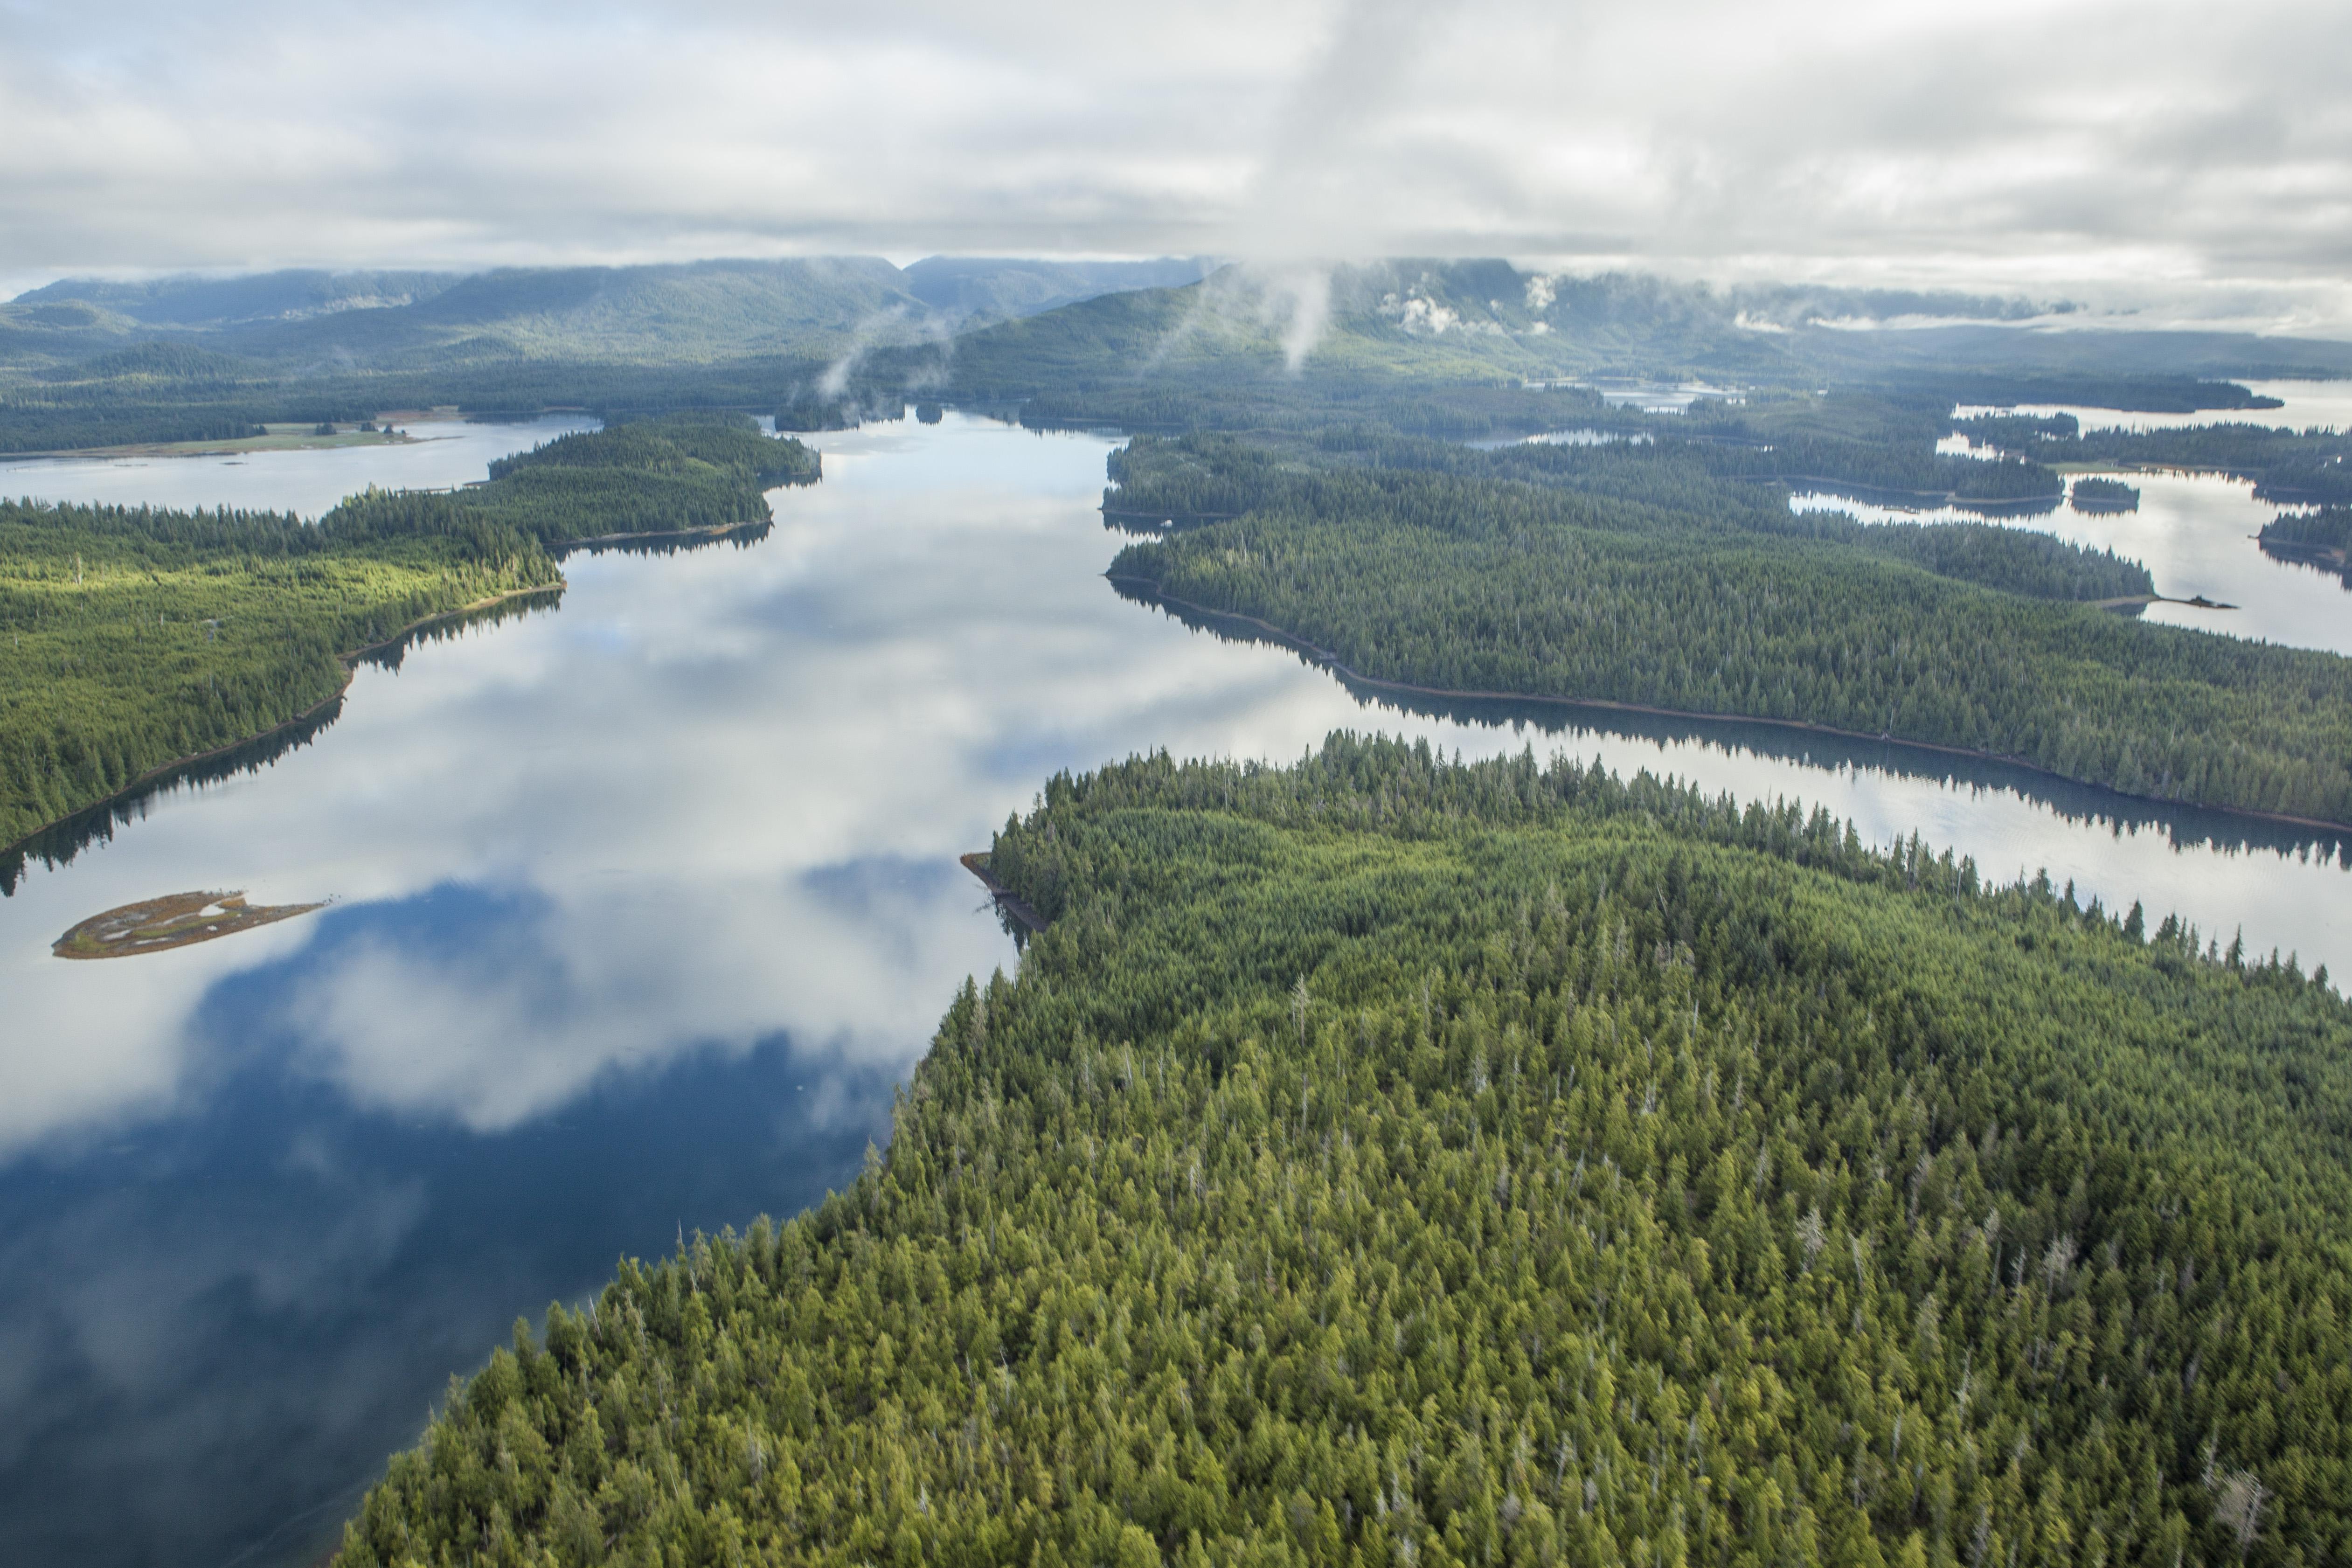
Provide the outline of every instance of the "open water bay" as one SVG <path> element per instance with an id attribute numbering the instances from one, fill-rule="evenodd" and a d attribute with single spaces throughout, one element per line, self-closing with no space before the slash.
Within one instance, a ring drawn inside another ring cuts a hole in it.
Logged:
<path id="1" fill-rule="evenodd" d="M 389 1449 L 414 1439 L 449 1375 L 476 1368 L 515 1319 L 593 1289 L 620 1254 L 665 1252 L 682 1236 L 799 1209 L 855 1172 L 957 984 L 1016 956 L 957 857 L 1034 799 L 1046 775 L 1148 750 L 1290 760 L 1337 727 L 1402 731 L 1471 755 L 1554 750 L 1695 779 L 1710 790 L 1823 804 L 1880 844 L 1916 831 L 2006 878 L 2038 867 L 2117 908 L 2135 900 L 2352 973 L 2352 878 L 2336 837 L 2136 802 L 1990 765 L 1753 726 L 1668 722 L 1540 705 L 1391 706 L 1273 645 L 1221 635 L 1122 597 L 1100 575 L 1121 542 L 1097 515 L 1108 438 L 1033 434 L 957 416 L 824 437 L 824 482 L 779 493 L 765 538 L 667 554 L 573 555 L 561 604 L 411 647 L 396 668 L 363 667 L 334 723 L 247 773 L 173 792 L 58 864 L 33 859 L 0 909 L 0 1563 L 291 1564 L 313 1559 Z M 257 903 L 333 900 L 323 911 L 205 945 L 99 964 L 58 962 L 48 944 L 87 914 L 184 889 L 245 889 Z M 263 458 L 229 470 L 154 467 L 156 502 L 262 504 Z"/>

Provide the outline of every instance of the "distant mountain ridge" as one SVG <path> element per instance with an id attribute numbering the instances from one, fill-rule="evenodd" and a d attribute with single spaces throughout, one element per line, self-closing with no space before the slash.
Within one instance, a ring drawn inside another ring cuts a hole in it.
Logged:
<path id="1" fill-rule="evenodd" d="M 2041 375 L 2166 374 L 2221 378 L 2264 374 L 2352 375 L 2352 343 L 2236 333 L 2045 327 L 2077 311 L 2071 303 L 1954 293 L 1763 285 L 1722 288 L 1636 273 L 1549 274 L 1501 260 L 1394 259 L 1289 274 L 1227 267 L 1192 285 L 1119 292 L 968 331 L 929 374 L 973 396 L 1024 396 L 1079 383 L 1237 381 L 1279 374 L 1532 379 L 1604 375 L 1793 382 L 1817 376 L 1867 379 L 1921 372 L 1997 371 Z M 906 355 L 911 375 L 924 354 Z"/>
<path id="2" fill-rule="evenodd" d="M 935 310 L 961 323 L 1027 317 L 1111 293 L 1189 285 L 1211 274 L 1218 264 L 1205 258 L 1128 261 L 1067 262 L 1033 259 L 933 257 L 912 264 L 903 270 L 910 291 Z"/>
<path id="3" fill-rule="evenodd" d="M 830 356 L 866 342 L 922 340 L 975 323 L 1012 319 L 1118 290 L 1194 280 L 1207 268 L 1203 261 L 1083 262 L 931 258 L 903 270 L 879 257 L 828 257 L 769 260 L 727 259 L 626 267 L 507 268 L 478 272 L 291 269 L 229 277 L 181 276 L 133 281 L 66 278 L 0 304 L 0 359 L 70 361 L 117 351 L 141 340 L 200 341 L 205 348 L 255 362 L 255 369 L 408 369 L 500 359 L 688 364 L 786 353 Z"/>
<path id="4" fill-rule="evenodd" d="M 911 399 L 1024 405 L 1023 416 L 1172 429 L 1192 417 L 1152 402 L 1213 386 L 1267 415 L 1294 401 L 1301 380 L 1377 398 L 1411 387 L 1487 388 L 1613 377 L 1790 390 L 1900 382 L 1927 403 L 1967 385 L 1966 402 L 2067 386 L 2084 395 L 2011 397 L 2011 401 L 2084 401 L 2112 378 L 2352 374 L 2352 343 L 2213 333 L 2042 330 L 2060 305 L 2018 298 L 1753 285 L 1725 289 L 1643 274 L 1555 274 L 1495 259 L 1413 259 L 1271 269 L 1175 258 L 1129 263 L 933 257 L 902 268 L 878 257 L 827 257 L 609 267 L 512 268 L 475 273 L 290 270 L 231 278 L 59 280 L 0 305 L 0 453 L 226 438 L 264 422 L 355 421 L 383 411 L 455 404 L 475 413 L 572 407 L 642 412 L 697 406 L 775 413 L 796 429 L 895 414 Z M 1896 320 L 1905 330 L 1851 330 Z"/>
<path id="5" fill-rule="evenodd" d="M 320 269 L 285 269 L 225 277 L 184 275 L 133 281 L 68 278 L 19 295 L 11 304 L 21 306 L 72 300 L 96 305 L 142 325 L 184 328 L 218 327 L 258 321 L 294 320 L 350 310 L 397 308 L 429 299 L 460 280 L 465 273 L 423 271 L 361 271 L 336 273 Z"/>
<path id="6" fill-rule="evenodd" d="M 685 369 L 777 359 L 867 361 L 872 374 L 986 394 L 1014 391 L 1043 375 L 1246 375 L 1287 369 L 1483 378 L 1623 373 L 1766 376 L 1961 364 L 2103 365 L 2221 375 L 2280 372 L 2352 373 L 2352 344 L 2216 332 L 2041 331 L 2022 325 L 2073 311 L 2071 304 L 1956 293 L 1766 285 L 1719 288 L 1641 274 L 1553 274 L 1496 259 L 1402 258 L 1283 273 L 1184 258 L 1128 262 L 931 257 L 901 268 L 880 258 L 850 256 L 599 267 L 508 268 L 477 272 L 290 269 L 229 277 L 60 279 L 0 305 L 0 370 L 55 381 L 148 342 L 197 345 L 226 359 L 207 364 L 215 377 L 244 363 L 257 378 L 385 374 L 428 377 L 525 365 L 626 365 Z M 1897 321 L 1902 331 L 1850 329 Z"/>

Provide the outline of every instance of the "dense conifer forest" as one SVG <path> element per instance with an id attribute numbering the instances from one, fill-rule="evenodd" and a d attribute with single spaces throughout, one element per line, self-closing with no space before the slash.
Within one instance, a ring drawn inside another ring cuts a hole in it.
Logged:
<path id="1" fill-rule="evenodd" d="M 348 1526 L 340 1568 L 441 1563 L 1456 1563 L 1907 1565 L 2326 1563 L 2352 1553 L 2352 1355 L 2342 1300 L 2352 1254 L 2352 1014 L 2320 977 L 2141 912 L 2084 909 L 2043 880 L 1998 889 L 1914 842 L 1873 854 L 1830 819 L 1526 758 L 1463 767 L 1403 744 L 1339 738 L 1290 769 L 1146 760 L 1048 784 L 1039 809 L 996 837 L 991 868 L 1053 920 L 1020 970 L 956 998 L 863 1178 L 809 1214 L 623 1268 L 583 1310 L 560 1308 L 462 1386 Z"/>
<path id="2" fill-rule="evenodd" d="M 1675 710 L 1797 721 L 1990 753 L 2130 793 L 2335 822 L 2352 821 L 2352 663 L 2341 658 L 2139 623 L 2074 601 L 2126 599 L 2150 592 L 2143 567 L 2024 531 L 1969 524 L 1879 529 L 1792 515 L 1777 487 L 1741 494 L 1668 446 L 1526 447 L 1448 456 L 1444 472 L 1379 465 L 1410 450 L 1331 440 L 1310 451 L 1215 437 L 1136 442 L 1118 466 L 1106 506 L 1119 516 L 1181 520 L 1171 534 L 1124 550 L 1111 573 L 1191 605 L 1270 623 L 1370 679 L 1450 690 L 1611 700 Z"/>
<path id="3" fill-rule="evenodd" d="M 2076 510 L 2105 512 L 2137 510 L 2142 495 L 2139 489 L 2121 480 L 2094 476 L 2085 476 L 2074 481 L 2069 493 L 2070 503 Z"/>
<path id="4" fill-rule="evenodd" d="M 2352 503 L 2352 434 L 2324 429 L 2298 431 L 2237 423 L 2148 431 L 2046 432 L 2036 435 L 2019 420 L 1958 421 L 1963 430 L 2038 463 L 2090 463 L 2137 468 L 2216 470 L 2254 481 L 2256 498 L 2291 505 Z"/>

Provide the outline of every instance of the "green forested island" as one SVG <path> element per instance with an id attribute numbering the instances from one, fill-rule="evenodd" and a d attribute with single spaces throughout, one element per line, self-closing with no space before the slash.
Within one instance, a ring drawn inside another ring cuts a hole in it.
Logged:
<path id="1" fill-rule="evenodd" d="M 287 514 L 0 503 L 0 846 L 109 796 L 172 763 L 220 749 L 289 722 L 337 695 L 349 679 L 343 657 L 416 622 L 513 594 L 561 585 L 550 548 L 596 537 L 726 527 L 767 519 L 762 487 L 815 477 L 816 456 L 798 442 L 764 437 L 747 416 L 686 416 L 563 437 L 498 465 L 488 483 L 454 493 L 370 491 L 345 500 L 313 525 Z"/>
<path id="2" fill-rule="evenodd" d="M 796 439 L 767 437 L 750 416 L 682 413 L 562 437 L 490 464 L 488 480 L 451 492 L 369 490 L 347 499 L 322 521 L 331 523 L 368 517 L 401 528 L 411 519 L 462 516 L 527 533 L 551 548 L 622 536 L 713 531 L 770 520 L 764 490 L 782 484 L 812 482 L 820 474 L 819 456 Z"/>
<path id="3" fill-rule="evenodd" d="M 1192 517 L 1195 523 L 1122 551 L 1111 573 L 1198 608 L 1254 618 L 1306 642 L 1363 678 L 1435 689 L 1614 701 L 1677 711 L 1801 722 L 2010 757 L 2064 776 L 2142 795 L 2336 823 L 2352 822 L 2352 664 L 2339 657 L 2137 623 L 2093 606 L 2152 592 L 2143 567 L 2032 533 L 1971 524 L 1876 528 L 1791 517 L 1778 492 L 1746 500 L 1666 448 L 1548 447 L 1447 457 L 1445 473 L 1402 467 L 1401 448 L 1349 454 L 1349 437 L 1289 454 L 1227 438 L 1139 439 L 1122 457 L 1107 505 L 1128 516 Z"/>
<path id="4" fill-rule="evenodd" d="M 1399 743 L 1339 738 L 1291 769 L 1144 760 L 1047 786 L 1040 810 L 997 835 L 991 869 L 1052 919 L 1020 970 L 956 999 L 864 1177 L 807 1215 L 636 1265 L 464 1384 L 348 1526 L 339 1568 L 415 1563 L 1468 1564 L 2320 1564 L 2352 1552 L 2352 1352 L 2342 1299 L 2352 1257 L 2352 1011 L 2315 975 L 2033 884 L 2000 888 L 1914 842 L 1877 855 L 1833 822 L 1527 759 L 1462 767 Z"/>
<path id="5" fill-rule="evenodd" d="M 767 437 L 750 416 L 688 412 L 561 437 L 534 449 L 492 462 L 488 484 L 457 493 L 460 503 L 495 521 L 531 532 L 551 545 L 608 536 L 716 530 L 767 521 L 772 513 L 762 492 L 778 485 L 812 482 L 821 474 L 819 455 L 796 439 Z"/>
<path id="6" fill-rule="evenodd" d="M 2075 480 L 2069 492 L 2070 504 L 2077 510 L 2091 512 L 2117 512 L 2137 510 L 2141 498 L 2140 489 L 2121 480 L 2095 476 L 2085 476 Z"/>

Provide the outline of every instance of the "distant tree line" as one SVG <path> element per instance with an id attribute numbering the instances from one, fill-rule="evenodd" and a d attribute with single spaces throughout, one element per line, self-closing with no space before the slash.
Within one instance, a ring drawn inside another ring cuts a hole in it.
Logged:
<path id="1" fill-rule="evenodd" d="M 2258 538 L 2261 549 L 2276 558 L 2300 562 L 2332 570 L 2343 576 L 2347 588 L 2352 588 L 2352 507 L 2329 507 L 2308 512 L 2282 514 L 2263 528 Z"/>
<path id="2" fill-rule="evenodd" d="M 2239 423 L 2140 432 L 2116 430 L 2094 432 L 2062 440 L 2035 440 L 2025 446 L 2035 459 L 2052 463 L 2093 463 L 2139 468 L 2216 470 L 2254 481 L 2256 499 L 2291 505 L 2352 505 L 2352 433 L 2316 429 L 2300 432 Z M 2000 437 L 2003 446 L 2018 443 L 2012 433 Z"/>

